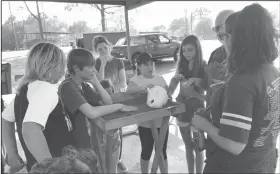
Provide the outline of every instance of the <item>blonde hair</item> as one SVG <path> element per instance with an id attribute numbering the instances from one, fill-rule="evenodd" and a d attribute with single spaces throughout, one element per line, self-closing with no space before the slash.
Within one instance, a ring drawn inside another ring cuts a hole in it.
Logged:
<path id="1" fill-rule="evenodd" d="M 29 52 L 27 58 L 25 66 L 25 73 L 21 80 L 20 81 L 17 90 L 19 93 L 20 88 L 24 85 L 31 82 L 38 80 L 44 81 L 52 83 L 53 80 L 51 79 L 50 74 L 53 70 L 59 66 L 60 66 L 65 69 L 65 65 L 66 59 L 64 53 L 60 48 L 55 45 L 51 43 L 45 42 L 40 42 L 32 47 Z"/>

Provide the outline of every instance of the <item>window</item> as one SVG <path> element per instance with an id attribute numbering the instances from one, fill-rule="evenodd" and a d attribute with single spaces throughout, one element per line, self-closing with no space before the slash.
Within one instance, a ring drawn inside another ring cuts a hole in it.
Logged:
<path id="1" fill-rule="evenodd" d="M 139 37 L 136 37 L 131 40 L 131 44 L 135 44 L 140 45 L 146 44 L 145 41 L 145 37 L 141 37 L 143 36 Z"/>
<path id="2" fill-rule="evenodd" d="M 126 38 L 122 38 L 120 39 L 119 39 L 115 45 L 117 46 L 124 45 L 126 41 Z"/>
<path id="3" fill-rule="evenodd" d="M 160 35 L 159 38 L 160 42 L 163 43 L 169 43 L 169 39 L 166 37 L 162 35 Z"/>
<path id="4" fill-rule="evenodd" d="M 156 35 L 151 35 L 149 36 L 148 37 L 148 44 L 155 44 L 159 43 L 158 36 Z"/>

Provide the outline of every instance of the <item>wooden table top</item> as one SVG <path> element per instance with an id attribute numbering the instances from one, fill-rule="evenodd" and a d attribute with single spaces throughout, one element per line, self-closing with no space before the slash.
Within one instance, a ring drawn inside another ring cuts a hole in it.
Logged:
<path id="1" fill-rule="evenodd" d="M 134 94 L 122 93 L 116 93 L 118 94 L 113 94 L 112 97 L 114 103 L 122 103 L 128 105 L 135 106 L 139 107 L 137 111 L 129 112 L 121 112 L 121 111 L 110 114 L 94 120 L 97 125 L 103 130 L 106 131 L 120 128 L 126 126 L 156 119 L 181 113 L 185 111 L 185 106 L 182 104 L 174 102 L 170 100 L 168 102 L 163 108 L 159 108 L 157 109 L 148 107 L 146 103 L 146 98 L 147 94 L 143 93 Z"/>

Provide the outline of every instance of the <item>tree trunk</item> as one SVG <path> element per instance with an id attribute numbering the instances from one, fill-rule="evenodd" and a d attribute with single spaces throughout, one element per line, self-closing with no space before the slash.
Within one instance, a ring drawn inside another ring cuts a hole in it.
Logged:
<path id="1" fill-rule="evenodd" d="M 37 18 L 39 26 L 40 34 L 40 39 L 43 40 L 44 40 L 43 31 L 42 22 L 39 9 L 38 1 L 36 1 L 37 9 L 38 18 Z"/>
<path id="2" fill-rule="evenodd" d="M 100 13 L 101 13 L 101 17 L 102 31 L 105 32 L 106 31 L 105 18 L 105 11 L 104 4 L 101 4 L 101 8 Z"/>
<path id="3" fill-rule="evenodd" d="M 17 40 L 15 29 L 14 24 L 13 16 L 11 11 L 10 2 L 8 2 L 10 12 L 10 16 L 12 29 L 13 34 L 15 41 L 16 48 L 14 49 L 19 50 L 19 46 Z"/>

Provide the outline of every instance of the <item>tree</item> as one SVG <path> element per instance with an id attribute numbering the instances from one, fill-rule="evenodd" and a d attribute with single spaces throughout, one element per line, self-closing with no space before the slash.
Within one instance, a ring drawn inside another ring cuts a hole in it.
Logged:
<path id="1" fill-rule="evenodd" d="M 45 21 L 45 26 L 44 24 L 45 31 L 50 32 L 66 32 L 68 29 L 69 28 L 66 22 L 59 20 L 60 19 L 56 16 L 54 16 L 50 18 L 48 16 L 47 19 L 43 20 Z"/>
<path id="2" fill-rule="evenodd" d="M 279 12 L 278 13 L 275 11 L 271 12 L 270 12 L 273 22 L 275 28 L 279 30 L 280 28 L 279 27 L 280 25 L 279 22 L 280 24 L 279 19 L 280 19 Z"/>
<path id="3" fill-rule="evenodd" d="M 161 26 L 157 26 L 153 27 L 153 31 L 161 32 L 162 31 L 166 31 L 166 27 L 163 25 L 159 25 Z"/>
<path id="4" fill-rule="evenodd" d="M 202 7 L 198 8 L 194 11 L 192 12 L 191 13 L 190 24 L 191 32 L 192 34 L 193 29 L 192 29 L 194 21 L 195 21 L 195 17 L 198 16 L 199 16 L 199 21 L 208 16 L 211 12 L 211 11 L 206 8 Z"/>
<path id="5" fill-rule="evenodd" d="M 189 28 L 188 19 L 184 17 L 183 18 L 175 19 L 172 21 L 169 27 L 169 29 L 172 33 L 172 34 L 184 36 L 188 34 L 189 34 Z"/>
<path id="6" fill-rule="evenodd" d="M 211 27 L 213 24 L 212 20 L 209 18 L 202 18 L 204 19 L 200 20 L 196 26 L 195 31 L 196 36 L 199 36 L 205 38 L 214 38 L 215 36 L 215 34 L 211 28 Z"/>
<path id="7" fill-rule="evenodd" d="M 41 40 L 44 40 L 43 31 L 42 22 L 40 13 L 39 8 L 38 1 L 36 1 L 37 15 L 37 16 L 33 13 L 31 12 L 28 6 L 24 0 L 24 3 L 26 7 L 29 12 L 38 22 L 39 29 L 40 31 L 40 36 Z"/>
<path id="8" fill-rule="evenodd" d="M 206 8 L 202 7 L 198 8 L 193 12 L 196 13 L 198 15 L 200 20 L 204 17 L 206 17 L 212 12 Z"/>
<path id="9" fill-rule="evenodd" d="M 18 22 L 19 21 L 15 21 L 15 17 L 14 16 L 10 16 L 6 22 L 2 25 L 2 50 L 15 50 L 16 48 L 16 43 L 14 35 L 12 29 L 11 24 L 11 20 L 13 20 L 14 24 L 14 30 L 17 35 L 16 39 L 19 44 L 22 43 L 23 39 L 23 35 L 19 35 L 16 33 L 21 32 L 25 31 L 24 30 L 24 26 L 22 21 Z"/>
<path id="10" fill-rule="evenodd" d="M 109 30 L 114 31 L 126 31 L 125 17 L 124 13 L 124 9 L 123 8 L 119 8 L 121 9 L 115 11 L 114 14 L 109 15 L 107 19 L 106 20 L 108 24 L 108 32 Z M 129 18 L 129 29 L 130 33 L 136 33 L 136 29 L 134 27 L 134 20 L 131 18 Z"/>
<path id="11" fill-rule="evenodd" d="M 69 32 L 72 34 L 77 34 L 86 32 L 90 32 L 92 30 L 87 26 L 87 22 L 85 21 L 76 21 L 78 22 L 74 22 L 73 25 L 72 24 L 69 28 Z"/>
<path id="12" fill-rule="evenodd" d="M 20 49 L 19 48 L 19 47 L 16 35 L 15 31 L 14 22 L 15 17 L 13 20 L 11 17 L 11 21 L 10 19 L 11 23 L 12 30 L 14 37 L 15 44 L 16 46 L 16 50 Z M 10 16 L 13 17 L 11 9 L 10 2 L 8 2 L 10 12 Z"/>
<path id="13" fill-rule="evenodd" d="M 114 8 L 123 7 L 119 5 L 109 5 L 99 4 L 101 5 L 95 4 L 89 4 L 91 8 L 93 8 L 97 9 L 100 13 L 101 19 L 102 31 L 106 31 L 106 24 L 105 20 L 106 18 L 105 14 L 113 14 L 116 12 L 112 11 L 110 11 L 108 10 Z M 73 8 L 78 7 L 79 7 L 79 3 L 69 3 L 65 6 L 65 10 L 71 11 Z"/>

